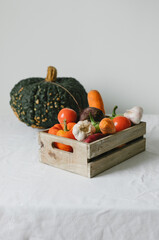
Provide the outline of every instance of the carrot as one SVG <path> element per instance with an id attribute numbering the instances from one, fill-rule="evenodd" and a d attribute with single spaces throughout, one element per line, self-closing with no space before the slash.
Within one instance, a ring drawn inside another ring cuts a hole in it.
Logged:
<path id="1" fill-rule="evenodd" d="M 94 107 L 100 109 L 105 115 L 105 112 L 103 100 L 100 94 L 97 90 L 91 90 L 90 93 L 89 91 L 87 96 L 89 107 Z"/>

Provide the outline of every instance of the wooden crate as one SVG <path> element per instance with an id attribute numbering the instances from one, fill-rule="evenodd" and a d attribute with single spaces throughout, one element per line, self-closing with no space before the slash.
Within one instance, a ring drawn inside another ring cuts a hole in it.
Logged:
<path id="1" fill-rule="evenodd" d="M 146 132 L 146 122 L 141 122 L 140 124 L 136 125 L 117 133 L 110 135 L 91 143 L 86 143 L 49 134 L 46 132 L 39 132 L 40 156 L 41 162 L 52 166 L 91 178 L 100 173 L 124 161 L 141 152 L 145 150 L 146 139 L 143 137 Z M 58 149 L 54 147 L 54 142 L 57 142 L 72 146 L 74 152 L 68 152 Z M 125 144 L 122 148 L 118 146 Z"/>

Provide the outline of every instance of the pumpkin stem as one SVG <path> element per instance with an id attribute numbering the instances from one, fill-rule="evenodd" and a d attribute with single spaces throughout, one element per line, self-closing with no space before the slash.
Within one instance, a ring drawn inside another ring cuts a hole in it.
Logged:
<path id="1" fill-rule="evenodd" d="M 81 113 L 82 110 L 79 105 L 77 101 L 74 96 L 70 93 L 70 91 L 66 89 L 66 88 L 55 82 L 57 75 L 57 71 L 55 67 L 51 66 L 49 66 L 48 69 L 47 73 L 47 77 L 46 77 L 45 81 L 50 82 L 51 82 L 55 85 L 65 90 L 73 99 L 77 105 L 79 109 L 79 113 Z"/>
<path id="2" fill-rule="evenodd" d="M 47 73 L 47 77 L 46 77 L 45 81 L 50 82 L 56 81 L 55 80 L 57 76 L 57 71 L 55 67 L 51 66 L 49 66 L 48 69 Z"/>

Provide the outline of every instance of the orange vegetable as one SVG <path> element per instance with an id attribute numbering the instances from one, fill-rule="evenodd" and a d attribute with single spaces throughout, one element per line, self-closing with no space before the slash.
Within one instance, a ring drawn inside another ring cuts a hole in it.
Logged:
<path id="1" fill-rule="evenodd" d="M 76 122 L 77 118 L 77 113 L 72 109 L 68 108 L 64 108 L 60 110 L 58 114 L 58 119 L 59 123 L 63 123 L 63 122 L 65 118 L 67 123 L 72 122 Z"/>
<path id="2" fill-rule="evenodd" d="M 68 123 L 69 124 L 66 124 L 66 120 L 65 119 L 63 124 L 56 124 L 52 127 L 49 129 L 48 133 L 59 136 L 68 138 L 73 139 L 75 139 L 74 134 L 73 136 L 72 130 L 73 126 L 77 123 L 72 122 Z M 71 146 L 56 142 L 54 142 L 54 146 L 59 149 L 70 152 L 74 151 L 73 150 Z"/>
<path id="3" fill-rule="evenodd" d="M 99 126 L 99 127 L 102 133 L 105 134 L 112 134 L 116 132 L 116 130 L 113 120 L 112 120 L 108 118 L 104 118 L 100 121 Z"/>
<path id="4" fill-rule="evenodd" d="M 51 134 L 56 135 L 56 134 L 58 131 L 63 129 L 63 126 L 60 124 L 56 124 L 48 130 L 48 133 Z"/>
<path id="5" fill-rule="evenodd" d="M 97 90 L 91 90 L 90 93 L 89 91 L 87 96 L 89 107 L 94 107 L 100 109 L 105 115 L 105 112 L 103 100 L 100 94 Z"/>

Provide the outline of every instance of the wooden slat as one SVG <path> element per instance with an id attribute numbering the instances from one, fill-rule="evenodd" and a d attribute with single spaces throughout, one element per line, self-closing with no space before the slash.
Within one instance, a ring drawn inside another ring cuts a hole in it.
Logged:
<path id="1" fill-rule="evenodd" d="M 69 145 L 73 147 L 77 146 L 75 147 L 83 146 L 81 147 L 85 146 L 85 143 L 77 141 L 77 140 L 66 138 L 58 136 L 51 134 L 46 133 L 48 132 L 41 132 L 43 131 L 39 132 L 39 137 L 44 136 L 45 136 L 45 140 L 46 138 L 50 139 L 50 141 L 54 142 L 52 141 L 58 142 Z"/>
<path id="2" fill-rule="evenodd" d="M 89 159 L 93 158 L 99 155 L 109 151 L 121 145 L 131 141 L 138 138 L 146 133 L 146 124 L 145 122 L 141 122 L 140 124 L 133 126 L 122 131 L 106 137 L 95 142 L 88 144 L 88 148 L 87 157 Z"/>
<path id="3" fill-rule="evenodd" d="M 55 167 L 69 171 L 85 176 L 87 176 L 88 172 L 87 171 L 87 145 L 76 141 L 76 140 L 69 139 L 53 135 L 44 132 L 40 132 L 39 135 L 39 142 L 41 146 L 40 151 L 40 156 L 41 162 Z M 65 144 L 72 146 L 73 150 L 73 153 L 64 151 L 56 148 L 52 146 L 52 142 L 57 142 Z"/>
<path id="4" fill-rule="evenodd" d="M 139 139 L 128 144 L 126 144 L 126 146 L 121 149 L 114 150 L 109 153 L 103 154 L 103 155 L 96 158 L 96 160 L 89 163 L 88 164 L 88 177 L 92 177 L 114 166 L 124 161 L 141 152 L 145 150 L 145 145 L 146 141 L 144 137 L 143 139 Z"/>

